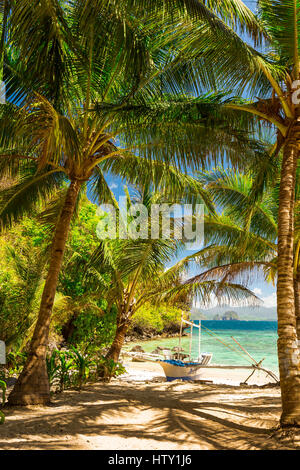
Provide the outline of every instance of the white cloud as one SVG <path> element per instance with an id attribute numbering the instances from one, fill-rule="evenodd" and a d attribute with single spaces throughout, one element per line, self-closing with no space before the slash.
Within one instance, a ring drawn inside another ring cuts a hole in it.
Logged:
<path id="1" fill-rule="evenodd" d="M 113 183 L 109 186 L 111 190 L 119 188 L 118 187 L 118 185 L 114 183 Z"/>
<path id="2" fill-rule="evenodd" d="M 276 292 L 273 292 L 272 294 L 265 296 L 262 295 L 262 289 L 260 288 L 254 288 L 253 291 L 263 302 L 262 306 L 266 308 L 276 307 L 277 303 L 277 299 Z"/>
<path id="3" fill-rule="evenodd" d="M 258 296 L 262 295 L 262 290 L 259 288 L 254 288 L 253 291 L 254 294 Z"/>
<path id="4" fill-rule="evenodd" d="M 277 297 L 276 292 L 274 292 L 270 295 L 265 297 L 261 297 L 261 299 L 264 303 L 263 302 L 263 306 L 267 308 L 276 307 L 277 305 Z"/>

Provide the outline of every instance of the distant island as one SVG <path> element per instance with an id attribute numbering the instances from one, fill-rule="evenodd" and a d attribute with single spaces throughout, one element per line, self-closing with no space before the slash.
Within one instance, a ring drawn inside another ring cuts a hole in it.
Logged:
<path id="1" fill-rule="evenodd" d="M 277 321 L 277 314 L 276 307 L 272 307 L 268 308 L 264 307 L 248 307 L 242 306 L 240 307 L 234 306 L 234 311 L 238 316 L 238 320 L 243 321 Z M 227 312 L 232 311 L 233 306 L 228 305 L 224 306 L 216 306 L 210 309 L 196 308 L 191 308 L 191 319 L 211 320 L 215 320 L 218 315 L 220 320 Z"/>
<path id="2" fill-rule="evenodd" d="M 234 311 L 228 311 L 223 314 L 216 314 L 213 319 L 213 320 L 230 321 L 235 320 L 239 320 L 239 318 L 238 314 Z"/>

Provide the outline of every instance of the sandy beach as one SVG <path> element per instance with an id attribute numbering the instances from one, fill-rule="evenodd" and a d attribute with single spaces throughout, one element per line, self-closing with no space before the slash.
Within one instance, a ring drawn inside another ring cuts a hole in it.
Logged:
<path id="1" fill-rule="evenodd" d="M 109 384 L 99 383 L 87 385 L 81 392 L 71 390 L 53 396 L 53 404 L 48 407 L 5 408 L 6 422 L 0 428 L 0 449 L 6 450 L 29 449 L 52 450 L 56 449 L 101 450 L 168 450 L 191 449 L 212 450 L 237 449 L 244 450 L 267 449 L 300 449 L 300 436 L 289 435 L 282 437 L 272 431 L 277 424 L 281 409 L 280 390 L 278 386 L 231 386 L 227 385 L 190 383 L 179 381 L 165 382 L 159 366 L 153 363 L 127 363 L 128 375 L 120 379 L 115 379 Z"/>

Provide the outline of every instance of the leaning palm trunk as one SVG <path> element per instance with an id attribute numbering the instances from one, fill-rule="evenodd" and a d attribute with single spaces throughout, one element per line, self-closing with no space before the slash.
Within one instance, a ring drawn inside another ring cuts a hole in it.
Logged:
<path id="1" fill-rule="evenodd" d="M 278 353 L 282 402 L 282 410 L 281 423 L 283 426 L 300 425 L 300 361 L 297 337 L 295 310 L 293 258 L 294 228 L 294 209 L 295 179 L 298 154 L 298 148 L 297 143 L 299 130 L 296 125 L 292 129 L 284 147 L 279 198 L 278 229 L 278 272 L 277 295 L 278 325 Z"/>
<path id="2" fill-rule="evenodd" d="M 74 213 L 76 202 L 80 189 L 81 183 L 76 180 L 71 182 L 66 197 L 64 205 L 56 229 L 53 241 L 48 274 L 45 284 L 43 293 L 37 322 L 31 342 L 30 346 L 29 355 L 23 370 L 14 388 L 9 397 L 8 402 L 12 405 L 47 404 L 50 400 L 50 392 L 49 383 L 46 366 L 46 351 L 48 343 L 49 331 L 52 310 L 60 271 L 67 238 L 69 232 L 71 220 Z"/>
<path id="3" fill-rule="evenodd" d="M 122 347 L 124 343 L 125 337 L 129 326 L 129 322 L 125 320 L 124 320 L 121 315 L 117 323 L 116 333 L 112 344 L 106 356 L 107 359 L 113 359 L 114 362 L 118 362 L 120 354 Z"/>

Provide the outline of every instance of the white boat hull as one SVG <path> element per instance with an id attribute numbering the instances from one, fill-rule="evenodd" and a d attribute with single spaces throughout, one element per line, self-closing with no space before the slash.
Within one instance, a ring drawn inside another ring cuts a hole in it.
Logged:
<path id="1" fill-rule="evenodd" d="M 165 373 L 167 381 L 178 380 L 176 379 L 187 380 L 200 380 L 203 374 L 205 366 L 197 365 L 190 365 L 180 366 L 176 365 L 163 361 L 158 361 Z"/>
<path id="2" fill-rule="evenodd" d="M 180 366 L 168 363 L 168 362 L 158 360 L 158 362 L 164 371 L 167 381 L 171 381 L 181 379 L 181 380 L 192 381 L 198 380 L 209 381 L 216 383 L 243 383 L 247 381 L 248 384 L 261 384 L 274 383 L 277 381 L 276 376 L 266 369 L 257 369 L 250 366 L 237 366 L 215 365 L 188 365 Z"/>

